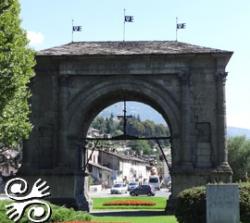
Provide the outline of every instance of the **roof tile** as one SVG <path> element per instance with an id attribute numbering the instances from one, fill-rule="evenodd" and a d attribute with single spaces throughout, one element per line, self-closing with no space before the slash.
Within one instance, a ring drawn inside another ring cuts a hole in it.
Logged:
<path id="1" fill-rule="evenodd" d="M 73 42 L 63 45 L 42 50 L 36 53 L 39 56 L 69 56 L 74 55 L 78 56 L 83 55 L 130 55 L 153 54 L 186 54 L 209 53 L 232 53 L 229 51 L 227 51 L 194 45 L 186 43 L 173 41 L 124 41 L 126 42 L 118 41 L 107 41 L 105 42 Z"/>

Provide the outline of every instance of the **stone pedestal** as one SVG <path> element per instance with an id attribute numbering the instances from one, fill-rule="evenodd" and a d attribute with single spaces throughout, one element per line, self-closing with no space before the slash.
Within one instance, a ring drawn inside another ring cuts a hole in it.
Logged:
<path id="1" fill-rule="evenodd" d="M 50 190 L 51 196 L 46 199 L 57 205 L 63 205 L 67 207 L 71 207 L 75 209 L 80 210 L 89 211 L 89 202 L 87 198 L 84 193 L 84 178 L 83 174 L 79 173 L 69 174 L 65 173 L 65 174 L 60 173 L 52 172 L 42 172 L 38 173 L 38 172 L 32 174 L 22 173 L 22 169 L 19 176 L 25 179 L 31 187 L 35 181 L 39 178 L 43 180 L 47 181 L 48 186 L 50 186 Z"/>
<path id="2" fill-rule="evenodd" d="M 206 196 L 206 209 L 207 223 L 238 223 L 240 222 L 239 211 L 239 189 L 237 184 L 209 184 L 207 185 Z"/>
<path id="3" fill-rule="evenodd" d="M 198 169 L 198 168 L 191 170 L 193 171 L 184 170 L 181 168 L 175 168 L 175 169 L 172 173 L 171 180 L 172 178 L 172 182 L 171 195 L 167 203 L 166 210 L 172 212 L 174 211 L 175 206 L 177 197 L 180 192 L 188 188 L 196 187 L 197 186 L 206 185 L 207 183 L 218 182 L 230 183 L 232 179 L 231 180 L 232 172 L 230 171 L 218 171 L 215 169 Z"/>

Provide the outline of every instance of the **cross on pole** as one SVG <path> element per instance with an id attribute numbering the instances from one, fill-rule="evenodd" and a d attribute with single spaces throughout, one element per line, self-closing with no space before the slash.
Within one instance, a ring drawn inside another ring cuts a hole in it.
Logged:
<path id="1" fill-rule="evenodd" d="M 124 103 L 123 116 L 116 116 L 120 119 L 123 119 L 123 133 L 126 138 L 127 135 L 127 120 L 128 118 L 132 118 L 132 115 L 126 115 L 127 113 L 126 100 L 124 100 Z"/>

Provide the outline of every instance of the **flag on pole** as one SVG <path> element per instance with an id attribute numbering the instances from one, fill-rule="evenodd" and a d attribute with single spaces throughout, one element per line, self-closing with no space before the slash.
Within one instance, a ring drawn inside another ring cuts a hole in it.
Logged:
<path id="1" fill-rule="evenodd" d="M 186 27 L 186 23 L 177 23 L 177 27 L 175 28 L 180 29 L 185 29 Z"/>
<path id="2" fill-rule="evenodd" d="M 82 26 L 73 26 L 72 29 L 73 32 L 81 32 L 82 30 Z"/>
<path id="3" fill-rule="evenodd" d="M 134 22 L 134 17 L 132 16 L 124 16 L 124 21 L 127 22 Z"/>

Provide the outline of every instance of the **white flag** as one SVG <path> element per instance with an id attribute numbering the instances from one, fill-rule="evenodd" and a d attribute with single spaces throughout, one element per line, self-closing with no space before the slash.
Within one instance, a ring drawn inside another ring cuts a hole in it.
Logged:
<path id="1" fill-rule="evenodd" d="M 133 22 L 134 21 L 134 17 L 132 16 L 125 16 L 124 19 L 125 22 Z"/>
<path id="2" fill-rule="evenodd" d="M 177 25 L 177 29 L 185 29 L 186 27 L 186 23 L 178 23 Z"/>
<path id="3" fill-rule="evenodd" d="M 81 32 L 82 30 L 82 26 L 73 26 L 72 28 L 73 32 Z"/>

